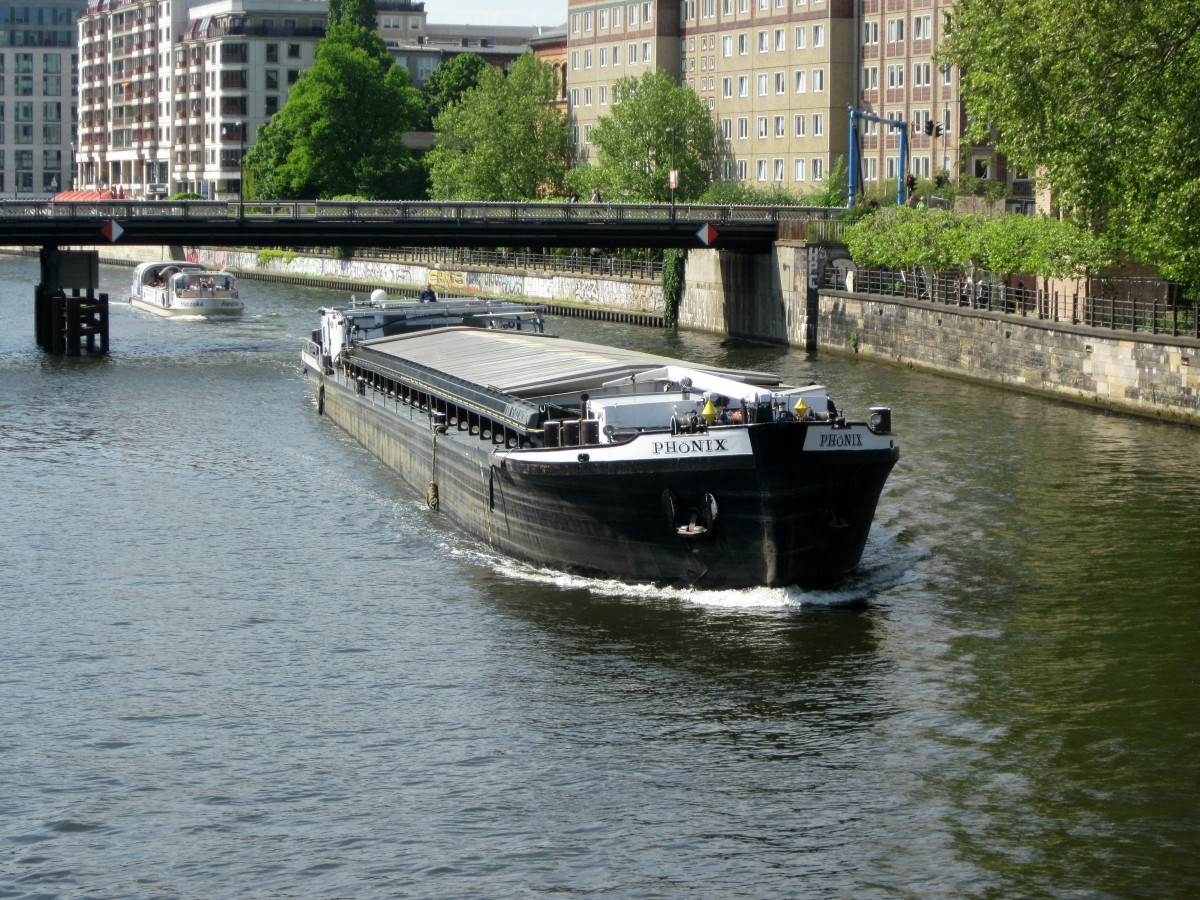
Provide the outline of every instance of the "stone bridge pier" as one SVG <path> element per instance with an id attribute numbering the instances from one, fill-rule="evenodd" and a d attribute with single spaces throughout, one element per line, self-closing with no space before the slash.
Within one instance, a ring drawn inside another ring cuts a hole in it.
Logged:
<path id="1" fill-rule="evenodd" d="M 818 315 L 818 295 L 825 269 L 849 256 L 841 245 L 810 243 L 803 241 L 778 241 L 769 253 L 707 249 L 690 251 L 686 263 L 683 290 L 679 306 L 679 324 L 685 327 L 749 339 L 776 342 L 810 349 L 816 349 L 816 330 Z"/>

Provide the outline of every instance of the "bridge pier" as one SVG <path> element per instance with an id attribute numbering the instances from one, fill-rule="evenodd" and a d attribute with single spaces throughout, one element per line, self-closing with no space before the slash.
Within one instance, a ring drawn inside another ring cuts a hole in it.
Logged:
<path id="1" fill-rule="evenodd" d="M 818 318 L 818 295 L 824 268 L 831 263 L 833 256 L 846 254 L 843 249 L 821 243 L 780 240 L 767 253 L 721 250 L 691 250 L 688 256 L 678 322 L 683 326 L 747 339 L 775 342 L 812 350 L 816 348 L 816 330 Z"/>
<path id="2" fill-rule="evenodd" d="M 88 353 L 106 354 L 109 349 L 108 294 L 97 294 L 100 255 L 95 251 L 61 251 L 55 246 L 44 246 L 40 253 L 40 283 L 35 286 L 34 309 L 36 341 L 43 350 L 56 355 L 80 356 L 85 345 Z"/>

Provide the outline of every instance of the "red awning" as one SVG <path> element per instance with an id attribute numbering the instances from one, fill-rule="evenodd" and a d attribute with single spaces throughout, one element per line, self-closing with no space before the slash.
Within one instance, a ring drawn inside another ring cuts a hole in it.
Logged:
<path id="1" fill-rule="evenodd" d="M 122 191 L 101 191 L 77 190 L 60 192 L 52 197 L 52 201 L 80 202 L 116 199 L 122 199 Z"/>

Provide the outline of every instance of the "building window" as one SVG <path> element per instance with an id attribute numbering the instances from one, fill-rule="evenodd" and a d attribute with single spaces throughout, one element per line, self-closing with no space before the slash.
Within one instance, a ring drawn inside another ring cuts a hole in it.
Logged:
<path id="1" fill-rule="evenodd" d="M 769 76 L 765 73 L 760 73 L 758 76 L 758 96 L 767 96 L 769 93 Z"/>
<path id="2" fill-rule="evenodd" d="M 730 140 L 732 135 L 732 120 L 728 118 L 725 118 L 720 120 L 720 130 L 721 138 L 726 141 Z"/>
<path id="3" fill-rule="evenodd" d="M 732 89 L 732 77 L 724 77 L 722 80 L 722 93 L 723 99 L 731 99 L 733 94 Z"/>
<path id="4" fill-rule="evenodd" d="M 807 34 L 805 26 L 797 26 L 795 29 L 795 49 L 800 50 L 806 49 L 807 45 L 806 36 Z"/>
<path id="5" fill-rule="evenodd" d="M 300 59 L 300 44 L 287 44 L 287 58 L 292 59 Z"/>
<path id="6" fill-rule="evenodd" d="M 767 116 L 761 116 L 757 118 L 757 133 L 759 139 L 765 139 L 768 135 Z"/>
<path id="7" fill-rule="evenodd" d="M 744 33 L 738 34 L 738 41 L 739 55 L 748 55 L 748 34 Z"/>
<path id="8" fill-rule="evenodd" d="M 913 69 L 914 81 L 914 87 L 929 87 L 931 83 L 931 65 L 928 61 L 921 63 L 914 63 Z"/>
<path id="9" fill-rule="evenodd" d="M 773 161 L 774 181 L 779 182 L 783 182 L 785 175 L 785 163 L 782 158 L 778 158 Z"/>
<path id="10" fill-rule="evenodd" d="M 806 72 L 799 70 L 795 71 L 795 91 L 797 94 L 801 94 L 805 93 L 807 89 L 806 84 Z"/>
<path id="11" fill-rule="evenodd" d="M 736 163 L 737 176 L 738 180 L 745 181 L 747 177 L 748 167 L 746 160 L 738 160 Z"/>
<path id="12" fill-rule="evenodd" d="M 824 176 L 823 172 L 824 162 L 821 158 L 812 158 L 811 168 L 812 180 L 817 181 L 822 180 Z"/>
<path id="13" fill-rule="evenodd" d="M 783 52 L 786 48 L 785 29 L 775 29 L 774 36 L 775 52 Z"/>
<path id="14" fill-rule="evenodd" d="M 748 139 L 748 118 L 744 117 L 738 117 L 738 139 L 743 140 Z"/>
<path id="15" fill-rule="evenodd" d="M 819 137 L 823 136 L 823 114 L 812 114 L 812 133 L 814 137 Z M 814 172 L 814 178 L 816 177 Z"/>
<path id="16" fill-rule="evenodd" d="M 738 94 L 739 97 L 749 97 L 749 77 L 744 75 L 738 78 L 739 91 Z"/>
<path id="17" fill-rule="evenodd" d="M 878 66 L 870 66 L 863 69 L 863 90 L 878 90 Z"/>
<path id="18" fill-rule="evenodd" d="M 775 93 L 778 95 L 786 94 L 786 72 L 777 72 L 775 75 Z"/>
<path id="19" fill-rule="evenodd" d="M 879 43 L 879 22 L 871 21 L 873 22 L 864 22 L 863 31 L 863 45 L 875 45 Z"/>
<path id="20" fill-rule="evenodd" d="M 802 182 L 806 180 L 806 161 L 802 158 L 797 158 L 794 162 L 794 180 L 798 182 Z"/>
<path id="21" fill-rule="evenodd" d="M 774 118 L 775 132 L 775 138 L 782 138 L 786 136 L 785 119 L 784 115 L 779 115 Z"/>
<path id="22" fill-rule="evenodd" d="M 767 181 L 767 161 L 764 159 L 760 159 L 756 161 L 756 177 L 758 181 L 763 182 Z"/>
<path id="23" fill-rule="evenodd" d="M 768 32 L 764 30 L 758 32 L 758 53 L 766 53 L 769 49 Z"/>
<path id="24" fill-rule="evenodd" d="M 824 46 L 824 36 L 825 34 L 824 25 L 818 24 L 813 26 L 813 48 L 819 48 Z"/>
<path id="25" fill-rule="evenodd" d="M 265 48 L 266 62 L 271 63 L 277 63 L 279 60 L 279 44 L 267 44 Z"/>
<path id="26" fill-rule="evenodd" d="M 806 136 L 806 116 L 798 113 L 794 118 L 794 136 L 802 138 Z"/>
<path id="27" fill-rule="evenodd" d="M 819 68 L 813 70 L 812 86 L 815 93 L 824 92 L 824 70 Z"/>
<path id="28" fill-rule="evenodd" d="M 888 43 L 896 43 L 904 41 L 904 19 L 892 19 L 887 21 L 887 39 Z"/>
<path id="29" fill-rule="evenodd" d="M 932 38 L 931 27 L 931 16 L 927 14 L 913 17 L 913 27 L 912 31 L 914 41 L 919 40 L 926 40 Z"/>

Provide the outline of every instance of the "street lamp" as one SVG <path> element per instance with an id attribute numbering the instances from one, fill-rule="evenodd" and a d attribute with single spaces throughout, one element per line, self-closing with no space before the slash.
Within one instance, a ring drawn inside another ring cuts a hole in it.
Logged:
<path id="1" fill-rule="evenodd" d="M 669 179 L 671 210 L 671 215 L 672 223 L 675 219 L 675 195 L 678 178 L 678 174 L 675 168 L 675 143 L 676 133 L 674 127 L 670 127 L 665 130 L 671 135 L 671 150 Z"/>

